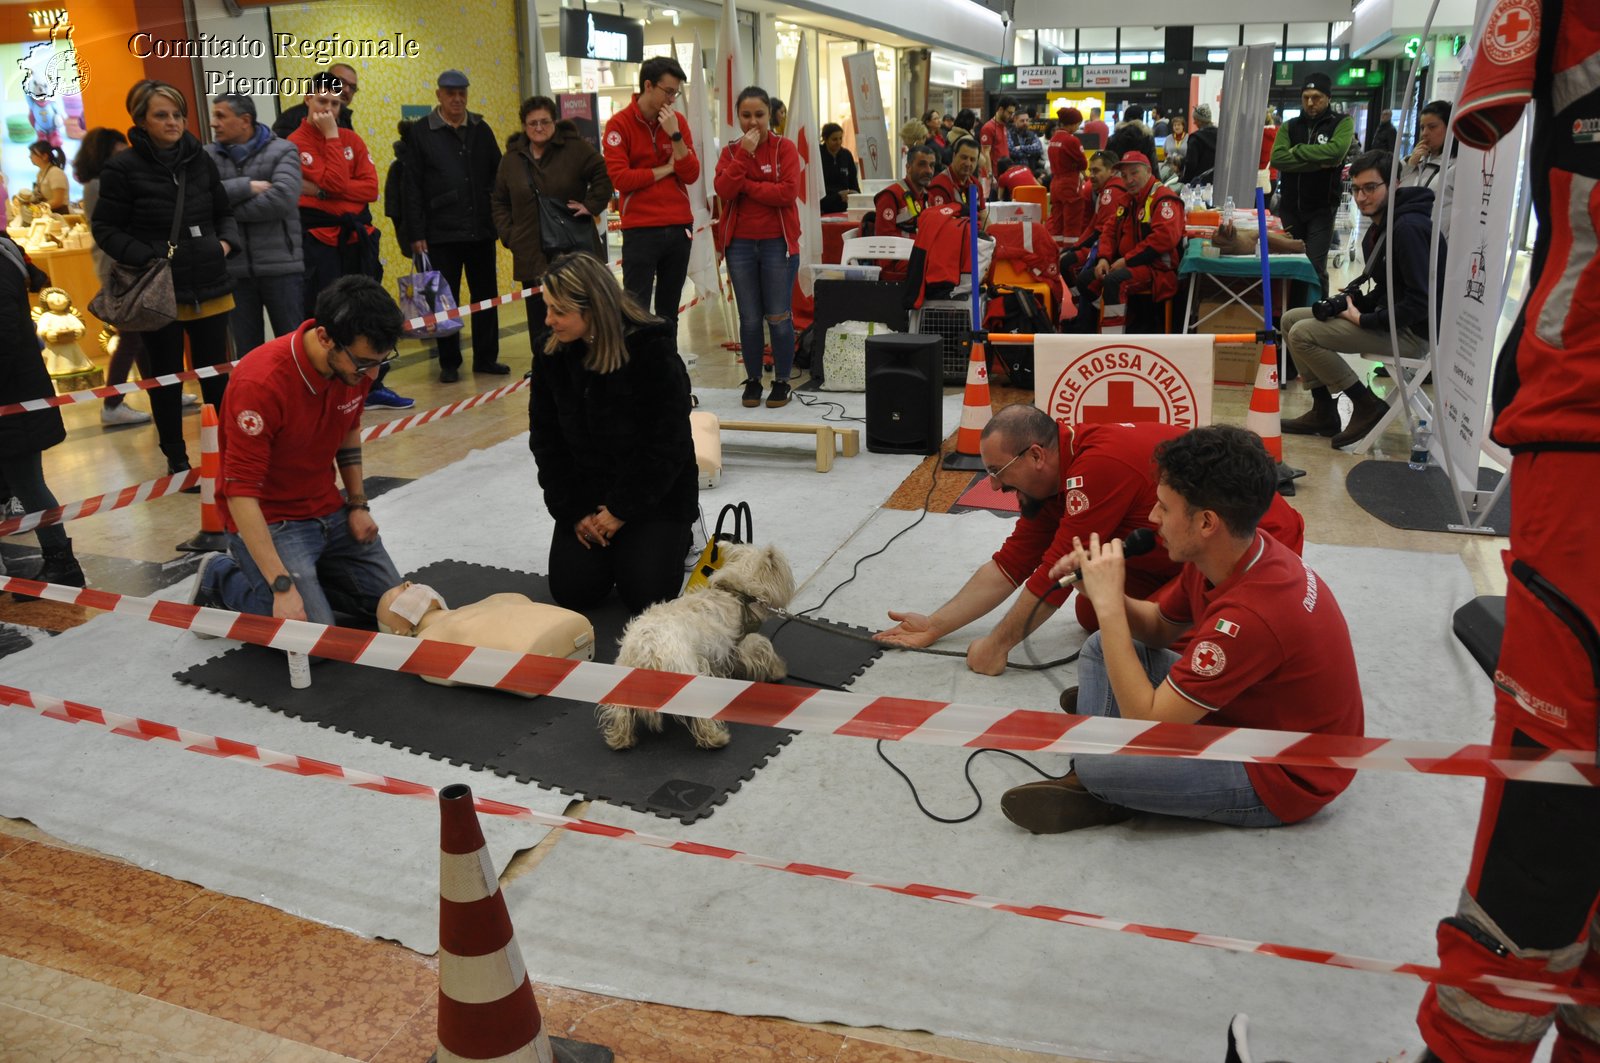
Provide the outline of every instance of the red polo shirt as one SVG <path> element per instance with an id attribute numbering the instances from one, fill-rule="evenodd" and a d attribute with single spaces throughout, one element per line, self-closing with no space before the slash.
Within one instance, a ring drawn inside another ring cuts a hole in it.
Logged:
<path id="1" fill-rule="evenodd" d="M 1345 618 L 1326 584 L 1297 554 L 1260 530 L 1233 573 L 1214 587 L 1194 565 L 1185 565 L 1179 579 L 1155 598 L 1165 620 L 1190 626 L 1189 643 L 1165 679 L 1181 696 L 1208 711 L 1201 724 L 1361 736 L 1364 732 L 1364 708 L 1353 651 Z M 1356 774 L 1353 770 L 1246 763 L 1246 771 L 1258 795 L 1273 814 L 1287 823 L 1306 819 L 1344 790 Z"/>
<path id="2" fill-rule="evenodd" d="M 228 496 L 257 498 L 267 523 L 321 518 L 342 506 L 333 458 L 350 430 L 359 426 L 371 379 L 364 373 L 356 387 L 317 375 L 305 352 L 305 335 L 316 323 L 307 320 L 294 333 L 273 339 L 250 353 L 231 373 L 222 408 L 219 438 L 221 469 L 218 498 L 228 531 L 238 531 L 226 502 Z"/>

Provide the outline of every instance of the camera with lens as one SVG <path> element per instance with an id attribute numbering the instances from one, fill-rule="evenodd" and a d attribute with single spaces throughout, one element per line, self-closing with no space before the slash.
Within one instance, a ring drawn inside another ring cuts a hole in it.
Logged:
<path id="1" fill-rule="evenodd" d="M 1349 306 L 1349 292 L 1340 292 L 1330 297 L 1313 303 L 1311 308 L 1316 321 L 1327 321 L 1335 318 L 1342 314 Z"/>

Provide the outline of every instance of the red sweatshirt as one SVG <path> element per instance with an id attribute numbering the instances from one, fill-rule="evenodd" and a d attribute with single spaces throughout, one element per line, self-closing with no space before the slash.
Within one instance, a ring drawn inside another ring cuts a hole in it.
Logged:
<path id="1" fill-rule="evenodd" d="M 379 183 L 374 163 L 364 141 L 353 130 L 340 128 L 337 138 L 327 139 L 307 118 L 288 137 L 298 148 L 303 178 L 315 184 L 322 192 L 322 198 L 302 194 L 297 206 L 336 215 L 359 213 L 379 198 Z M 331 246 L 337 243 L 339 228 L 331 226 L 309 229 L 310 234 L 323 243 Z"/>
<path id="2" fill-rule="evenodd" d="M 761 239 L 784 237 L 791 255 L 799 252 L 799 218 L 797 206 L 802 172 L 798 151 L 793 142 L 782 136 L 770 135 L 750 154 L 738 140 L 724 148 L 718 162 L 714 182 L 715 191 L 723 203 L 723 219 L 719 227 L 724 249 L 732 238 Z"/>
<path id="3" fill-rule="evenodd" d="M 607 121 L 603 138 L 603 154 L 609 176 L 620 197 L 621 228 L 632 228 L 689 225 L 693 222 L 687 189 L 700 175 L 700 164 L 694 149 L 687 119 L 680 113 L 676 116 L 688 152 L 681 160 L 673 160 L 673 142 L 657 122 L 647 121 L 639 109 L 636 93 L 631 103 Z M 650 171 L 671 161 L 675 172 L 657 182 Z"/>

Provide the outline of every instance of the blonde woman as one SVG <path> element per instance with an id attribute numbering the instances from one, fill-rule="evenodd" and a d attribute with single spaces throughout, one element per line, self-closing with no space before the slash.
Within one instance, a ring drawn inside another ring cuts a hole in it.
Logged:
<path id="1" fill-rule="evenodd" d="M 549 554 L 549 586 L 556 604 L 579 611 L 598 605 L 615 589 L 633 614 L 679 593 L 698 508 L 697 469 L 690 429 L 690 390 L 687 372 L 676 352 L 676 331 L 625 294 L 604 263 L 581 252 L 557 258 L 542 276 L 549 338 L 531 370 L 530 443 L 545 504 L 555 523 Z"/>

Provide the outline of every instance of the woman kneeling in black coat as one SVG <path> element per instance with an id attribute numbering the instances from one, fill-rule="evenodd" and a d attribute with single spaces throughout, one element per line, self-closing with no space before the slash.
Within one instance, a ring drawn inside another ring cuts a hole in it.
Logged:
<path id="1" fill-rule="evenodd" d="M 690 383 L 670 326 L 644 311 L 595 257 L 571 253 L 555 261 L 543 276 L 546 323 L 552 332 L 541 355 L 535 357 L 531 375 L 530 442 L 545 503 L 556 524 L 549 553 L 549 588 L 558 605 L 580 611 L 601 602 L 614 586 L 631 613 L 676 596 L 680 588 L 698 506 L 697 469 L 690 427 Z"/>

